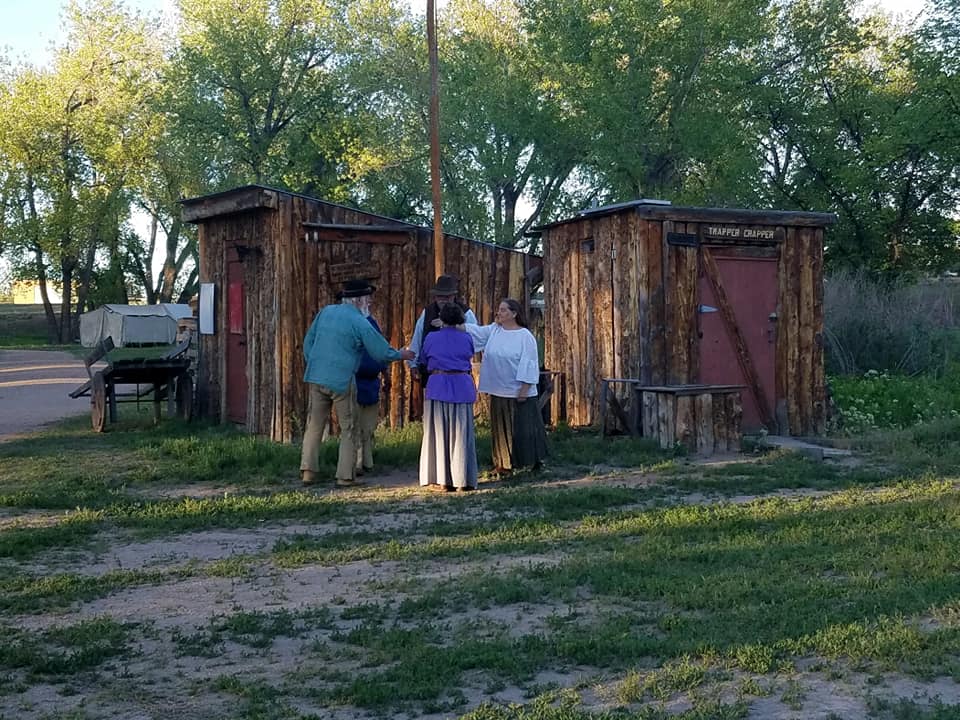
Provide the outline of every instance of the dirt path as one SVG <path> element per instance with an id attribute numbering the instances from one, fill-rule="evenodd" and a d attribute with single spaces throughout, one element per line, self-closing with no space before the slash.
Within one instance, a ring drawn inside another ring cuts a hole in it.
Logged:
<path id="1" fill-rule="evenodd" d="M 29 350 L 0 350 L 0 442 L 28 433 L 63 418 L 89 412 L 89 398 L 70 399 L 69 392 L 88 379 L 82 360 L 68 353 L 57 351 Z"/>

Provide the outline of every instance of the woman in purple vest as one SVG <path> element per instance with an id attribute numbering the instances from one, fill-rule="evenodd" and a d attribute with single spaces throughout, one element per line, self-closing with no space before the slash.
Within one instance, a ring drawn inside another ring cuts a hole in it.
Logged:
<path id="1" fill-rule="evenodd" d="M 421 449 L 419 479 L 420 485 L 441 491 L 476 490 L 478 470 L 473 413 L 476 391 L 471 372 L 471 360 L 474 354 L 474 346 L 471 336 L 456 326 L 464 324 L 464 312 L 458 305 L 451 303 L 441 308 L 439 317 L 444 326 L 425 337 L 420 357 L 425 360 L 429 375 L 425 391 L 425 404 L 423 416 L 423 440 Z"/>

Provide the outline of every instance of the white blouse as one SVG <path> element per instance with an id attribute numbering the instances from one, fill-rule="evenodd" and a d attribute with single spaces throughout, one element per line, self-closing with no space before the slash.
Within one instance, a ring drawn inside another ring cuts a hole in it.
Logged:
<path id="1" fill-rule="evenodd" d="M 531 385 L 527 397 L 537 396 L 537 384 L 539 380 L 539 363 L 537 343 L 532 333 L 524 327 L 513 330 L 505 330 L 499 325 L 495 323 L 483 326 L 467 324 L 465 328 L 473 339 L 476 351 L 484 352 L 479 375 L 478 391 L 501 397 L 516 398 L 523 382 Z"/>

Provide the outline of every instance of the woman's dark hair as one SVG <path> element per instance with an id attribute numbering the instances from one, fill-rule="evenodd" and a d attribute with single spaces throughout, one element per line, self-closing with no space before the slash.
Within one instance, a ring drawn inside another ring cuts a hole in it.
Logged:
<path id="1" fill-rule="evenodd" d="M 515 320 L 520 327 L 528 328 L 528 324 L 522 307 L 518 301 L 512 298 L 504 298 L 501 303 L 506 304 L 511 311 L 515 313 Z"/>
<path id="2" fill-rule="evenodd" d="M 455 303 L 448 303 L 441 308 L 439 314 L 439 318 L 445 325 L 452 326 L 463 324 L 465 321 L 464 311 Z"/>

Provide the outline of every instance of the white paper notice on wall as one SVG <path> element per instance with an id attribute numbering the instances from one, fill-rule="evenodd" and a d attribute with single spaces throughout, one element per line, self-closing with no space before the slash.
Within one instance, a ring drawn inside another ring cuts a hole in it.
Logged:
<path id="1" fill-rule="evenodd" d="M 199 304 L 199 332 L 203 335 L 213 335 L 215 326 L 214 321 L 214 307 L 215 287 L 214 283 L 200 283 Z"/>

